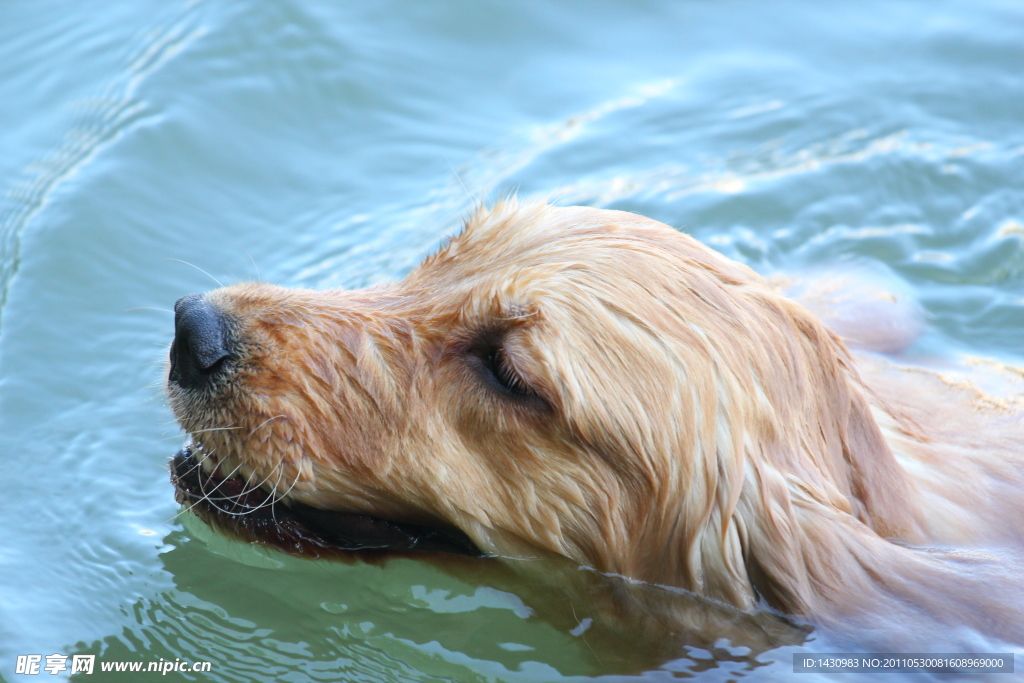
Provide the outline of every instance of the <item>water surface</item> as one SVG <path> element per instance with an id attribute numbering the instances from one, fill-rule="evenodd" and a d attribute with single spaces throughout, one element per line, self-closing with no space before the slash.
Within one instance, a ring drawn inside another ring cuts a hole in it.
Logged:
<path id="1" fill-rule="evenodd" d="M 0 477 L 6 486 L 0 513 L 0 678 L 13 681 L 16 654 L 95 653 L 103 660 L 210 659 L 210 680 L 550 680 L 618 674 L 579 637 L 544 623 L 512 592 L 406 559 L 383 567 L 297 560 L 225 540 L 177 513 L 165 466 L 181 440 L 160 390 L 175 298 L 225 282 L 258 278 L 291 286 L 358 287 L 403 275 L 455 228 L 474 202 L 511 193 L 640 212 L 679 228 L 766 274 L 851 263 L 889 270 L 926 310 L 929 329 L 910 355 L 954 358 L 967 354 L 1021 364 L 1024 352 L 1024 7 L 1015 2 L 566 2 L 326 3 L 296 0 L 173 2 L 110 0 L 98 4 L 38 0 L 0 5 Z M 647 677 L 693 674 L 700 681 L 773 680 L 790 672 L 793 648 L 780 648 L 749 661 L 696 651 Z M 125 675 L 97 674 L 86 680 L 125 680 Z M 828 648 L 816 633 L 804 649 Z"/>

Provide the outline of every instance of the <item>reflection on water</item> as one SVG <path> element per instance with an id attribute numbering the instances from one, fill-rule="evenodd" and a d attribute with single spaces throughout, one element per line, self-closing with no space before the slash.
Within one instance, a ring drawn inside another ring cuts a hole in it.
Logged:
<path id="1" fill-rule="evenodd" d="M 236 679 L 258 678 L 275 679 L 300 670 L 315 678 L 381 676 L 395 666 L 399 678 L 453 677 L 457 680 L 532 680 L 597 675 L 607 671 L 643 671 L 660 654 L 645 648 L 642 641 L 598 631 L 601 627 L 585 616 L 594 604 L 567 605 L 562 591 L 514 580 L 497 565 L 444 557 L 432 562 L 395 559 L 376 566 L 362 563 L 310 563 L 213 537 L 196 522 L 186 525 L 210 546 L 176 532 L 166 540 L 172 549 L 160 556 L 165 570 L 177 576 L 174 589 L 136 602 L 124 630 L 82 650 L 104 660 L 175 659 L 229 663 Z M 767 666 L 763 630 L 758 642 L 740 646 L 724 637 L 683 647 L 671 658 L 667 669 L 679 673 L 716 669 L 751 673 Z M 757 618 L 763 627 L 769 618 L 778 624 L 769 628 L 776 643 L 800 644 L 807 631 L 767 615 Z M 527 595 L 534 608 L 519 596 Z"/>
<path id="2" fill-rule="evenodd" d="M 872 3 L 829 7 L 797 3 L 446 3 L 335 4 L 288 0 L 249 5 L 213 0 L 165 3 L 109 0 L 100 7 L 45 1 L 0 7 L 0 453 L 6 492 L 0 511 L 0 678 L 11 678 L 18 653 L 95 652 L 104 660 L 208 659 L 215 664 L 209 680 L 551 680 L 635 671 L 643 649 L 620 645 L 549 586 L 514 583 L 483 571 L 404 560 L 382 566 L 298 560 L 226 541 L 177 514 L 164 464 L 181 443 L 159 391 L 174 299 L 223 281 L 257 278 L 293 286 L 354 287 L 401 276 L 452 231 L 475 202 L 514 192 L 643 213 L 676 226 L 763 272 L 787 274 L 847 264 L 884 270 L 902 283 L 923 309 L 927 329 L 906 355 L 917 361 L 1022 364 L 1024 319 L 1024 103 L 1022 9 L 1016 2 Z M 792 671 L 792 652 L 841 650 L 814 632 L 803 642 L 757 653 L 727 641 L 697 647 L 648 676 L 773 680 Z"/>

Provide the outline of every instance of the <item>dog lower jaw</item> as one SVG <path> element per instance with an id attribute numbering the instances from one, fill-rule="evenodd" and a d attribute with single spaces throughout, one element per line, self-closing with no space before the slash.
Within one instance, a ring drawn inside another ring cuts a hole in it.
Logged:
<path id="1" fill-rule="evenodd" d="M 294 501 L 287 504 L 276 499 L 274 493 L 258 487 L 247 486 L 245 480 L 238 477 L 222 478 L 217 467 L 211 472 L 201 464 L 192 447 L 187 445 L 172 458 L 170 469 L 176 500 L 211 525 L 243 540 L 269 545 L 294 555 L 320 557 L 355 551 L 374 553 L 439 552 L 477 557 L 485 556 L 466 535 L 457 529 L 434 527 L 389 520 L 368 515 L 325 510 Z"/>

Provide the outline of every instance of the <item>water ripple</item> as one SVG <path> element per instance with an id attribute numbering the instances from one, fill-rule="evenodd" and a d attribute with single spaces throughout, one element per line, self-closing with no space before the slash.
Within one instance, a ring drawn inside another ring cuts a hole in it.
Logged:
<path id="1" fill-rule="evenodd" d="M 11 284 L 20 267 L 22 237 L 30 222 L 44 208 L 56 189 L 75 174 L 105 148 L 143 121 L 158 115 L 137 93 L 140 85 L 186 47 L 205 33 L 204 27 L 196 25 L 193 17 L 187 12 L 170 24 L 150 31 L 128 61 L 124 70 L 94 96 L 71 103 L 70 108 L 75 115 L 61 145 L 50 153 L 26 166 L 20 179 L 8 190 L 7 197 L 11 205 L 0 216 L 0 327 Z"/>

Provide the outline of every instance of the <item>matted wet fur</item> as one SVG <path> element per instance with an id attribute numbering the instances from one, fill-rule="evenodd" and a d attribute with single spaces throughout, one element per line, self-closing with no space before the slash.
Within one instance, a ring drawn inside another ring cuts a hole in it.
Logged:
<path id="1" fill-rule="evenodd" d="M 749 615 L 768 608 L 809 620 L 862 642 L 984 648 L 991 640 L 1024 644 L 1020 553 L 1024 532 L 1024 434 L 1019 407 L 942 380 L 940 375 L 855 356 L 816 317 L 751 271 L 667 226 L 631 213 L 508 202 L 476 213 L 463 232 L 401 281 L 356 291 L 295 290 L 262 284 L 239 284 L 208 293 L 203 301 L 225 316 L 230 354 L 202 388 L 168 382 L 171 407 L 215 481 L 234 475 L 281 503 L 359 515 L 396 531 L 413 548 L 420 528 L 451 530 L 481 552 L 535 572 L 536 564 L 512 558 L 566 558 L 569 566 L 688 591 Z"/>

